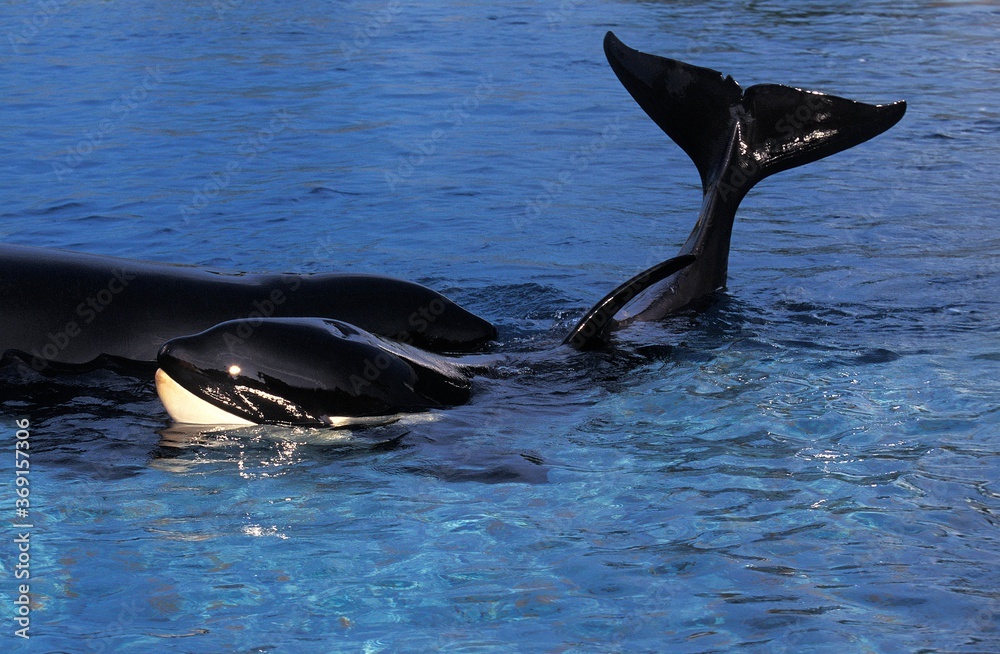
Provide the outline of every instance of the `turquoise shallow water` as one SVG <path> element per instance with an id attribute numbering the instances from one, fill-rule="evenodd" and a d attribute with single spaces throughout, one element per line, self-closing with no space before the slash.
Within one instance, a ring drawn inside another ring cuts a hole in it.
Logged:
<path id="1" fill-rule="evenodd" d="M 999 650 L 1000 376 L 997 153 L 1000 149 L 999 11 L 992 3 L 867 1 L 832 10 L 822 2 L 680 2 L 345 3 L 221 1 L 210 3 L 5 3 L 0 12 L 1 235 L 4 241 L 237 269 L 377 272 L 426 283 L 496 323 L 513 364 L 478 380 L 473 402 L 425 421 L 343 433 L 255 428 L 205 435 L 172 428 L 149 383 L 107 371 L 63 379 L 5 379 L 1 391 L 4 525 L 13 524 L 15 419 L 31 421 L 31 640 L 15 638 L 15 528 L 6 525 L 0 553 L 0 635 L 8 652 L 533 651 L 992 652 Z M 891 132 L 851 151 L 765 181 L 746 201 L 735 226 L 728 292 L 708 311 L 626 331 L 606 354 L 544 354 L 592 302 L 623 279 L 678 250 L 700 204 L 695 169 L 632 102 L 604 62 L 600 38 L 610 28 L 631 46 L 723 70 L 744 84 L 781 82 L 873 102 L 907 99 L 908 115 Z"/>

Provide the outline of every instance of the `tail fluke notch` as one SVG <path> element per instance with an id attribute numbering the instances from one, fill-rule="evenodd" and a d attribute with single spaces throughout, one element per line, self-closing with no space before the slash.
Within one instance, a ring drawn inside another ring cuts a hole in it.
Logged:
<path id="1" fill-rule="evenodd" d="M 614 316 L 631 301 L 642 303 L 621 320 L 655 320 L 707 296 L 725 286 L 732 228 L 740 201 L 755 184 L 769 175 L 811 162 L 857 145 L 887 130 L 902 118 L 907 107 L 903 101 L 885 105 L 864 104 L 840 97 L 773 84 L 756 85 L 744 90 L 732 78 L 710 69 L 633 50 L 608 31 L 603 44 L 610 65 L 626 89 L 655 123 L 691 157 L 699 172 L 703 188 L 702 209 L 691 235 L 681 248 L 681 256 L 661 263 L 624 283 L 595 305 L 563 341 L 580 350 L 604 345 L 611 330 L 623 325 Z"/>
<path id="2" fill-rule="evenodd" d="M 737 201 L 756 183 L 769 175 L 811 162 L 857 145 L 887 130 L 902 118 L 906 107 L 903 101 L 885 105 L 870 105 L 831 95 L 771 84 L 755 85 L 743 91 L 733 79 L 713 70 L 638 51 L 626 46 L 609 31 L 604 40 L 605 53 L 612 68 L 626 89 L 658 126 L 688 154 L 697 167 L 705 191 L 717 183 L 738 191 Z"/>

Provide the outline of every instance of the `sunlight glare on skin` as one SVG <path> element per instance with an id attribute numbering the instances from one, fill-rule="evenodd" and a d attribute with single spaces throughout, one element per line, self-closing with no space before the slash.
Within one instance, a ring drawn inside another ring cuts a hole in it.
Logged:
<path id="1" fill-rule="evenodd" d="M 252 425 L 253 423 L 214 406 L 185 389 L 162 370 L 158 369 L 155 375 L 155 381 L 157 392 L 168 413 L 176 422 L 191 424 L 246 425 Z"/>

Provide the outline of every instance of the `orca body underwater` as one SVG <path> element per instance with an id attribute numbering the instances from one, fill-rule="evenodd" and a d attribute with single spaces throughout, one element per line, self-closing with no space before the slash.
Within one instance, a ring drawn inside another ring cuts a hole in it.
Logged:
<path id="1" fill-rule="evenodd" d="M 380 276 L 355 274 L 250 274 L 218 272 L 193 266 L 164 264 L 48 249 L 8 245 L 0 246 L 0 303 L 5 315 L 0 327 L 0 354 L 15 356 L 40 371 L 94 368 L 111 359 L 151 368 L 162 345 L 172 339 L 202 331 L 227 320 L 251 318 L 251 323 L 267 317 L 323 317 L 344 320 L 374 333 L 437 352 L 470 352 L 496 338 L 496 327 L 433 291 L 415 283 Z"/>

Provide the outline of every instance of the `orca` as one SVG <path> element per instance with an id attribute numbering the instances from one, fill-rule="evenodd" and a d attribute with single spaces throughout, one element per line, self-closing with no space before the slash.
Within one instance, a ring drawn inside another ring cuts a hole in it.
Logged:
<path id="1" fill-rule="evenodd" d="M 604 38 L 605 55 L 619 80 L 643 110 L 695 162 L 703 190 L 701 210 L 690 236 L 680 249 L 678 257 L 693 256 L 696 260 L 666 276 L 661 264 L 629 280 L 601 302 L 611 299 L 601 311 L 586 315 L 563 342 L 579 350 L 605 346 L 610 333 L 635 321 L 657 320 L 706 299 L 726 286 L 731 234 L 738 205 L 753 186 L 770 175 L 818 160 L 866 141 L 894 126 L 906 112 L 905 100 L 883 105 L 867 104 L 832 95 L 773 84 L 761 84 L 742 89 L 734 79 L 719 72 L 631 49 L 609 31 Z"/>
<path id="2" fill-rule="evenodd" d="M 173 338 L 197 333 L 226 320 L 249 318 L 242 330 L 254 330 L 255 321 L 270 317 L 323 317 L 343 320 L 376 334 L 436 352 L 471 352 L 495 339 L 498 331 L 491 323 L 460 307 L 442 295 L 418 284 L 375 275 L 349 274 L 253 274 L 222 272 L 194 266 L 166 264 L 24 246 L 0 245 L 0 302 L 5 316 L 0 326 L 0 355 L 13 356 L 40 371 L 62 371 L 97 367 L 109 360 L 128 362 L 150 370 L 162 345 Z"/>
<path id="3" fill-rule="evenodd" d="M 255 321 L 253 332 L 244 329 L 251 326 L 247 319 L 224 322 L 198 334 L 177 338 L 165 343 L 157 355 L 156 389 L 170 416 L 179 423 L 240 425 L 265 424 L 336 427 L 360 422 L 385 421 L 393 416 L 455 406 L 467 402 L 471 393 L 470 368 L 437 354 L 375 335 L 342 321 L 317 318 L 271 318 Z"/>
<path id="4" fill-rule="evenodd" d="M 96 367 L 112 360 L 156 367 L 157 388 L 170 414 L 180 422 L 333 425 L 453 406 L 469 401 L 475 366 L 442 355 L 477 352 L 497 337 L 496 327 L 424 286 L 387 277 L 352 274 L 245 274 L 21 246 L 0 246 L 0 301 L 6 316 L 0 327 L 0 356 L 16 358 L 40 371 Z M 771 83 L 743 88 L 717 71 L 633 50 L 608 31 L 603 46 L 614 73 L 643 110 L 691 157 L 701 177 L 702 205 L 696 224 L 677 256 L 641 272 L 611 291 L 587 312 L 562 342 L 578 351 L 607 346 L 611 333 L 636 321 L 656 320 L 704 301 L 726 285 L 732 225 L 740 202 L 754 185 L 770 175 L 823 158 L 866 141 L 892 127 L 905 114 L 905 102 L 875 105 Z"/>
<path id="5" fill-rule="evenodd" d="M 726 284 L 732 227 L 739 204 L 751 187 L 768 176 L 855 146 L 887 130 L 904 116 L 905 102 L 874 105 L 770 83 L 742 89 L 734 80 L 716 71 L 633 50 L 608 31 L 604 41 L 605 52 L 614 72 L 639 105 L 693 160 L 700 175 L 703 195 L 701 211 L 690 235 L 677 256 L 647 269 L 618 286 L 591 308 L 566 336 L 561 345 L 584 350 L 607 346 L 611 333 L 636 321 L 653 321 L 708 299 Z M 179 422 L 214 424 L 259 424 L 345 425 L 355 420 L 391 419 L 394 415 L 460 405 L 471 397 L 471 378 L 483 363 L 470 365 L 366 332 L 358 327 L 331 320 L 264 320 L 246 340 L 237 336 L 245 321 L 230 321 L 202 333 L 166 343 L 158 355 L 157 389 L 170 415 Z"/>

